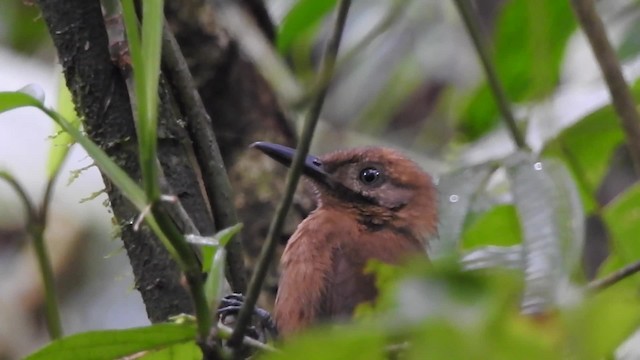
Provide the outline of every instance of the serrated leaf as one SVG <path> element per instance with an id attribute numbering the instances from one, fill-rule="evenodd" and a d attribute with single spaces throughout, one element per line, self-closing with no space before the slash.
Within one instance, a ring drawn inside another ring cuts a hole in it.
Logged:
<path id="1" fill-rule="evenodd" d="M 580 256 L 584 239 L 584 216 L 577 189 L 573 183 L 567 171 L 561 163 L 550 160 L 539 162 L 527 153 L 516 153 L 506 161 L 507 171 L 523 233 L 523 251 L 525 278 L 525 292 L 522 306 L 526 312 L 539 313 L 552 307 L 562 300 L 560 296 L 568 286 L 570 275 Z"/>
<path id="2" fill-rule="evenodd" d="M 443 175 L 438 181 L 439 205 L 439 216 L 440 220 L 438 230 L 439 240 L 431 242 L 430 247 L 430 253 L 435 256 L 453 252 L 458 246 L 473 198 L 481 188 L 495 168 L 494 164 L 483 164 Z"/>
<path id="3" fill-rule="evenodd" d="M 41 359 L 52 360 L 82 359 L 87 360 L 111 360 L 142 351 L 193 340 L 196 336 L 196 328 L 194 324 L 184 323 L 186 324 L 160 324 L 144 327 L 120 330 L 114 330 L 92 331 L 69 336 L 59 340 L 54 341 L 36 352 L 28 356 L 25 360 L 37 360 Z"/>
<path id="4" fill-rule="evenodd" d="M 465 269 L 470 270 L 493 268 L 505 268 L 520 269 L 524 268 L 523 249 L 522 245 L 514 245 L 512 246 L 483 246 L 466 252 L 462 257 L 461 262 Z"/>

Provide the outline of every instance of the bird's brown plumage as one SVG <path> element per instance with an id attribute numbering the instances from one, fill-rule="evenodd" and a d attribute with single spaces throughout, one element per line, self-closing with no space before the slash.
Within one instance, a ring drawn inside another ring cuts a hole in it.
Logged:
<path id="1" fill-rule="evenodd" d="M 308 156 L 304 171 L 314 184 L 318 195 L 318 207 L 302 222 L 289 240 L 282 257 L 282 272 L 275 307 L 275 319 L 279 332 L 286 336 L 321 320 L 350 317 L 358 304 L 374 300 L 377 294 L 373 277 L 362 272 L 369 259 L 374 259 L 395 265 L 411 255 L 426 255 L 426 242 L 437 230 L 436 193 L 431 178 L 413 162 L 399 152 L 388 148 L 372 147 L 334 152 L 318 158 Z M 259 143 L 255 146 L 282 163 L 289 164 L 294 151 L 274 144 Z"/>

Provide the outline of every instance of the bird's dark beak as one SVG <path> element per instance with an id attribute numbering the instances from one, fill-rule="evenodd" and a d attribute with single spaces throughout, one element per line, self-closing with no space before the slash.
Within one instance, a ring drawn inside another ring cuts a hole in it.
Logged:
<path id="1" fill-rule="evenodd" d="M 288 167 L 291 167 L 296 150 L 282 145 L 266 142 L 255 142 L 250 146 L 261 151 L 273 159 Z M 326 185 L 331 186 L 330 176 L 324 169 L 321 160 L 314 156 L 310 155 L 306 157 L 303 167 L 303 174 L 315 181 Z"/>

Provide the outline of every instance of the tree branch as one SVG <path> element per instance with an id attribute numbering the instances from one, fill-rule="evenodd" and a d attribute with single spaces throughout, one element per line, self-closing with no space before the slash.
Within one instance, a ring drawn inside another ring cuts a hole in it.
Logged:
<path id="1" fill-rule="evenodd" d="M 238 218 L 233 201 L 233 196 L 231 187 L 214 132 L 211 126 L 211 120 L 204 106 L 194 83 L 187 64 L 173 35 L 165 24 L 163 31 L 163 49 L 162 54 L 164 67 L 169 78 L 173 85 L 177 99 L 186 118 L 189 132 L 194 144 L 197 159 L 202 171 L 203 180 L 216 225 L 219 230 L 230 227 L 238 223 Z M 245 292 L 246 282 L 244 275 L 244 264 L 241 243 L 237 234 L 226 246 L 227 254 L 226 275 L 231 287 L 234 292 Z"/>
<path id="2" fill-rule="evenodd" d="M 571 4 L 583 30 L 590 43 L 610 92 L 613 105 L 620 119 L 621 125 L 625 133 L 632 161 L 637 175 L 640 176 L 640 119 L 634 98 L 624 78 L 619 61 L 611 44 L 608 39 L 604 25 L 596 11 L 594 0 L 571 0 Z"/>
<path id="3" fill-rule="evenodd" d="M 250 282 L 245 301 L 239 314 L 234 331 L 229 341 L 230 346 L 235 347 L 239 346 L 249 323 L 259 294 L 280 237 L 287 213 L 291 205 L 296 187 L 301 176 L 303 164 L 308 153 L 315 128 L 328 90 L 328 86 L 320 90 L 308 113 L 302 132 L 301 139 L 287 177 L 285 194 L 278 207 L 270 227 L 269 232 Z M 348 12 L 351 4 L 351 0 L 342 0 L 339 5 L 335 27 L 326 47 L 319 72 L 318 79 L 329 77 L 333 74 L 335 66 L 337 54 L 345 25 Z"/>
<path id="4" fill-rule="evenodd" d="M 587 290 L 593 292 L 603 290 L 632 275 L 640 271 L 640 261 L 637 261 L 618 270 L 613 273 L 606 276 L 602 278 L 591 281 L 587 286 Z"/>
<path id="5" fill-rule="evenodd" d="M 96 0 L 37 0 L 57 51 L 67 83 L 88 135 L 121 167 L 134 179 L 140 180 L 135 131 L 127 88 L 118 70 L 112 63 L 100 2 Z M 133 231 L 131 224 L 138 214 L 136 210 L 103 175 L 114 216 L 122 226 L 121 236 L 132 266 L 136 281 L 136 286 L 143 298 L 149 318 L 153 322 L 163 321 L 173 315 L 192 312 L 193 306 L 189 295 L 180 282 L 182 273 L 161 243 L 145 228 L 138 232 Z M 166 151 L 161 143 L 159 152 Z"/>
<path id="6" fill-rule="evenodd" d="M 507 97 L 496 72 L 489 53 L 486 39 L 481 29 L 476 15 L 470 5 L 469 0 L 455 0 L 456 5 L 464 22 L 468 32 L 471 37 L 486 74 L 488 83 L 496 102 L 514 142 L 519 149 L 526 149 L 527 147 L 525 140 L 518 127 Z"/>

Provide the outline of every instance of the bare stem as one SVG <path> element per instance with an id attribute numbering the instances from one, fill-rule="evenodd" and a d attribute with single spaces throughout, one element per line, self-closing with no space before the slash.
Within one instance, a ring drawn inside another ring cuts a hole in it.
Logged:
<path id="1" fill-rule="evenodd" d="M 640 271 L 640 261 L 636 262 L 626 266 L 615 272 L 603 278 L 594 280 L 590 282 L 587 286 L 587 290 L 594 292 L 598 291 L 603 290 L 632 275 Z"/>
<path id="2" fill-rule="evenodd" d="M 50 258 L 46 248 L 44 237 L 44 232 L 46 228 L 46 215 L 51 193 L 56 176 L 54 175 L 48 182 L 44 197 L 43 205 L 39 212 L 33 204 L 24 189 L 11 174 L 4 172 L 0 172 L 0 178 L 5 180 L 17 193 L 21 199 L 25 207 L 26 211 L 27 230 L 32 240 L 44 288 L 45 302 L 45 314 L 47 330 L 51 339 L 57 339 L 62 337 L 63 333 L 57 300 L 54 277 Z"/>
<path id="3" fill-rule="evenodd" d="M 45 298 L 45 314 L 48 333 L 52 339 L 59 339 L 63 334 L 56 293 L 54 277 L 50 258 L 45 243 L 44 232 L 45 228 L 44 224 L 33 224 L 37 226 L 31 226 L 30 234 L 32 238 L 37 260 L 42 278 Z"/>
<path id="4" fill-rule="evenodd" d="M 294 193 L 301 175 L 304 161 L 309 151 L 310 145 L 328 89 L 328 85 L 319 91 L 309 111 L 303 127 L 301 139 L 288 174 L 284 197 L 278 207 L 270 227 L 265 243 L 262 248 L 256 267 L 250 282 L 243 306 L 238 316 L 235 329 L 229 341 L 230 346 L 238 348 L 244 336 L 246 328 L 249 323 L 263 283 L 270 264 L 273 259 L 276 246 L 282 230 L 288 210 L 292 202 Z M 329 77 L 334 73 L 336 58 L 346 21 L 347 16 L 352 0 L 342 0 L 339 4 L 336 20 L 333 31 L 324 52 L 318 79 Z"/>
<path id="5" fill-rule="evenodd" d="M 488 83 L 499 109 L 516 146 L 520 149 L 526 149 L 527 145 L 522 134 L 518 128 L 508 99 L 497 75 L 489 53 L 486 39 L 479 25 L 479 22 L 476 14 L 471 7 L 468 0 L 454 0 L 469 34 L 471 37 L 486 74 Z"/>
<path id="6" fill-rule="evenodd" d="M 163 33 L 162 57 L 164 68 L 173 86 L 177 98 L 186 117 L 189 132 L 194 144 L 197 159 L 202 171 L 204 184 L 217 229 L 223 229 L 235 225 L 239 222 L 233 201 L 233 196 L 231 187 L 218 145 L 215 135 L 211 126 L 211 121 L 195 85 L 187 64 L 174 36 L 168 28 L 165 21 Z M 227 253 L 226 262 L 226 276 L 234 292 L 243 292 L 246 287 L 246 280 L 244 274 L 244 265 L 241 242 L 237 234 L 226 246 Z"/>
<path id="7" fill-rule="evenodd" d="M 640 119 L 633 96 L 624 78 L 619 61 L 611 44 L 608 39 L 603 22 L 597 14 L 593 0 L 571 0 L 572 5 L 581 26 L 590 43 L 610 92 L 613 105 L 620 119 L 621 125 L 625 133 L 629 150 L 636 174 L 640 176 Z"/>

